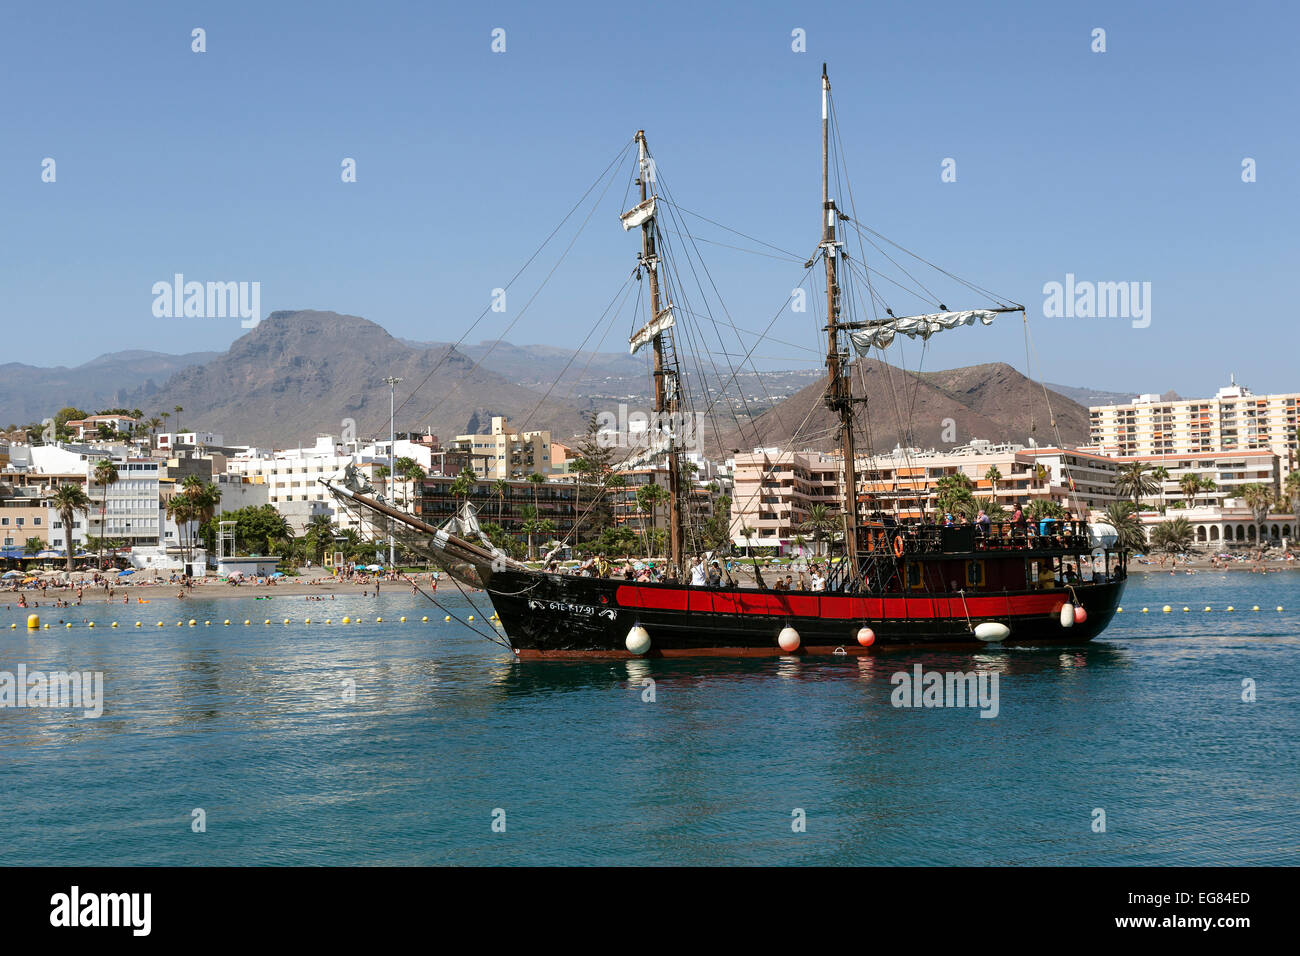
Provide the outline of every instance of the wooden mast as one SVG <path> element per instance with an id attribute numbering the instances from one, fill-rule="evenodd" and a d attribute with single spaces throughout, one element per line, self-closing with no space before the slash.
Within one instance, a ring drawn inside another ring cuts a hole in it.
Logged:
<path id="1" fill-rule="evenodd" d="M 681 575 L 686 570 L 683 566 L 684 539 L 681 509 L 681 480 L 677 441 L 679 399 L 676 370 L 666 361 L 664 337 L 666 329 L 655 333 L 652 341 L 654 361 L 653 379 L 656 419 L 660 428 L 668 427 L 669 533 L 669 562 Z M 658 319 L 661 312 L 660 291 L 655 236 L 655 216 L 649 215 L 642 223 L 642 260 L 649 277 L 651 324 Z M 639 153 L 639 171 L 638 180 L 641 204 L 645 204 L 649 195 L 650 164 L 644 130 L 639 130 L 636 135 Z"/>
<path id="2" fill-rule="evenodd" d="M 825 64 L 823 64 L 822 87 L 822 188 L 823 236 L 820 244 L 825 262 L 826 275 L 828 351 L 827 355 L 828 383 L 824 403 L 839 416 L 845 494 L 844 523 L 846 555 L 849 562 L 850 580 L 857 575 L 857 530 L 858 524 L 851 380 L 845 369 L 847 353 L 841 353 L 839 340 L 841 305 L 837 274 L 837 249 L 841 245 L 836 239 L 837 210 L 829 192 L 829 106 L 830 86 Z"/>

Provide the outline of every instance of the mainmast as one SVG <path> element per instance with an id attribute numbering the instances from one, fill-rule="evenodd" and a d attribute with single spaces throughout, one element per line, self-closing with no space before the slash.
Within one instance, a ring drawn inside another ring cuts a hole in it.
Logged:
<path id="1" fill-rule="evenodd" d="M 844 523 L 846 554 L 849 561 L 850 579 L 856 576 L 857 534 L 858 521 L 851 381 L 846 369 L 849 353 L 840 349 L 840 290 L 837 279 L 837 251 L 842 245 L 836 238 L 837 209 L 829 194 L 829 108 L 830 86 L 824 63 L 822 81 L 822 188 L 823 236 L 820 244 L 826 268 L 826 277 L 828 350 L 826 364 L 828 371 L 828 386 L 823 402 L 839 416 L 845 493 Z"/>
<path id="2" fill-rule="evenodd" d="M 669 526 L 669 559 L 671 566 L 683 572 L 684 535 L 682 510 L 681 475 L 677 437 L 679 425 L 679 384 L 670 330 L 674 324 L 672 305 L 661 309 L 659 266 L 655 237 L 656 200 L 650 189 L 653 179 L 653 167 L 643 129 L 636 133 L 639 157 L 639 179 L 640 203 L 622 217 L 625 230 L 639 223 L 642 231 L 642 249 L 640 260 L 648 275 L 650 295 L 650 322 L 631 338 L 631 350 L 634 354 L 649 338 L 653 348 L 654 364 L 655 425 L 667 435 Z"/>

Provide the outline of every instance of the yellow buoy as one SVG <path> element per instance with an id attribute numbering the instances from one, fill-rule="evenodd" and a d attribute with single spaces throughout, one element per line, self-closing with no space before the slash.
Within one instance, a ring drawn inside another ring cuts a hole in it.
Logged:
<path id="1" fill-rule="evenodd" d="M 1235 609 L 1231 605 L 1226 608 L 1226 612 L 1231 612 Z"/>
<path id="2" fill-rule="evenodd" d="M 1149 608 L 1143 607 L 1141 610 L 1142 613 L 1148 613 Z"/>
<path id="3" fill-rule="evenodd" d="M 114 622 L 110 623 L 112 628 L 116 628 L 118 627 L 118 623 L 114 621 Z"/>
<path id="4" fill-rule="evenodd" d="M 191 618 L 189 622 L 188 622 L 191 627 L 196 625 L 196 620 Z"/>
<path id="5" fill-rule="evenodd" d="M 1283 607 L 1281 606 L 1277 606 L 1276 609 L 1277 612 L 1281 612 L 1283 611 Z"/>
<path id="6" fill-rule="evenodd" d="M 271 623 L 270 619 L 266 619 L 265 621 L 264 619 L 264 625 L 268 625 Z"/>
<path id="7" fill-rule="evenodd" d="M 1170 605 L 1165 605 L 1162 609 L 1162 613 L 1170 613 L 1172 609 Z"/>
<path id="8" fill-rule="evenodd" d="M 376 623 L 382 623 L 383 621 L 382 617 L 377 617 L 376 619 Z"/>
<path id="9" fill-rule="evenodd" d="M 138 621 L 134 623 L 137 628 L 143 627 L 142 626 L 142 622 Z"/>
<path id="10" fill-rule="evenodd" d="M 10 628 L 11 629 L 16 629 L 16 623 L 11 623 Z"/>
<path id="11" fill-rule="evenodd" d="M 350 618 L 345 616 L 342 620 L 342 624 L 346 624 L 350 623 Z"/>
<path id="12" fill-rule="evenodd" d="M 1259 611 L 1260 609 L 1258 605 L 1252 607 L 1252 611 Z"/>
<path id="13" fill-rule="evenodd" d="M 244 622 L 244 625 L 247 626 L 251 624 L 251 620 L 246 619 Z"/>
<path id="14" fill-rule="evenodd" d="M 226 618 L 223 622 L 223 626 L 229 626 L 230 624 L 230 620 Z"/>
<path id="15" fill-rule="evenodd" d="M 94 622 L 89 622 L 88 625 L 88 627 L 93 628 L 94 626 Z"/>
<path id="16" fill-rule="evenodd" d="M 305 620 L 305 624 L 311 624 L 311 620 L 310 618 L 306 618 Z"/>
<path id="17" fill-rule="evenodd" d="M 1116 608 L 1116 613 L 1122 613 L 1123 611 L 1123 607 L 1121 606 Z"/>
<path id="18" fill-rule="evenodd" d="M 451 618 L 448 614 L 444 619 L 445 622 L 450 622 Z"/>
<path id="19" fill-rule="evenodd" d="M 71 622 L 69 622 L 65 624 L 65 628 L 69 628 L 69 630 L 72 626 Z"/>
<path id="20" fill-rule="evenodd" d="M 163 621 L 158 621 L 157 623 L 157 627 L 163 627 L 164 625 Z"/>
<path id="21" fill-rule="evenodd" d="M 1189 612 L 1190 608 L 1185 606 L 1183 609 L 1184 612 Z"/>
<path id="22" fill-rule="evenodd" d="M 429 619 L 427 615 L 422 617 L 422 622 L 428 622 Z M 1280 606 L 1278 610 L 1281 610 Z"/>
<path id="23" fill-rule="evenodd" d="M 286 618 L 283 622 L 286 626 L 290 624 L 290 619 Z"/>
<path id="24" fill-rule="evenodd" d="M 468 621 L 472 621 L 474 620 L 474 616 L 473 615 L 469 615 L 468 617 Z"/>
<path id="25" fill-rule="evenodd" d="M 405 623 L 407 619 L 405 618 L 407 617 L 404 616 L 400 617 L 399 622 L 404 623 Z"/>
<path id="26" fill-rule="evenodd" d="M 1204 609 L 1205 612 L 1209 612 L 1213 609 L 1207 605 Z"/>
<path id="27" fill-rule="evenodd" d="M 27 625 L 29 629 L 36 629 L 40 628 L 41 622 L 38 614 L 32 614 L 28 616 Z"/>

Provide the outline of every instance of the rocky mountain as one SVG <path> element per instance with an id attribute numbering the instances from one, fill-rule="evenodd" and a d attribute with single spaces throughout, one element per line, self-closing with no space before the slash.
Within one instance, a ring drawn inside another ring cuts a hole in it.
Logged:
<path id="1" fill-rule="evenodd" d="M 177 371 L 210 361 L 221 353 L 199 352 L 177 355 L 141 350 L 105 354 L 80 366 L 44 368 L 13 362 L 0 365 L 0 426 L 11 424 L 23 425 L 38 421 L 69 405 L 74 405 L 91 411 L 110 407 L 138 407 L 127 399 L 128 394 L 151 395 Z"/>
<path id="2" fill-rule="evenodd" d="M 1049 388 L 1051 413 L 1042 387 L 1005 363 L 992 363 L 938 372 L 912 373 L 873 359 L 855 362 L 853 372 L 853 395 L 868 398 L 858 446 L 868 444 L 882 454 L 901 444 L 927 448 L 941 448 L 968 443 L 972 438 L 1028 443 L 1031 438 L 1041 445 L 1055 444 L 1057 439 L 1051 424 L 1053 412 L 1064 444 L 1085 443 L 1088 433 L 1088 409 Z M 723 450 L 769 446 L 826 449 L 837 446 L 837 419 L 823 406 L 824 383 L 817 381 L 750 421 L 722 431 Z"/>
<path id="3" fill-rule="evenodd" d="M 501 375 L 474 365 L 472 359 L 446 346 L 424 347 L 405 345 L 374 323 L 356 316 L 314 311 L 281 311 L 272 314 L 232 344 L 231 349 L 208 362 L 179 371 L 154 394 L 141 390 L 127 396 L 126 406 L 149 410 L 183 405 L 185 427 L 221 432 L 228 441 L 279 447 L 313 443 L 316 433 L 340 434 L 345 420 L 354 420 L 358 438 L 386 435 L 389 427 L 389 390 L 382 379 L 398 376 L 396 426 L 398 431 L 431 429 L 441 437 L 488 430 L 493 415 L 506 415 L 512 423 L 553 430 L 557 438 L 582 432 L 587 417 L 582 410 L 515 384 Z"/>

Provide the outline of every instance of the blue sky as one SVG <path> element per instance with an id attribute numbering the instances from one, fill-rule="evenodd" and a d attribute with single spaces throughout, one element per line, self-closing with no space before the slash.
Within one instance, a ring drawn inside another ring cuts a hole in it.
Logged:
<path id="1" fill-rule="evenodd" d="M 8 4 L 0 17 L 0 320 L 8 332 L 0 361 L 74 365 L 107 351 L 224 349 L 243 332 L 237 319 L 154 318 L 151 285 L 180 271 L 187 279 L 260 281 L 262 310 L 317 308 L 359 314 L 408 339 L 457 340 L 637 128 L 645 128 L 662 173 L 680 204 L 803 257 L 818 241 L 820 66 L 828 61 L 858 214 L 864 223 L 954 272 L 1029 306 L 1041 378 L 1106 388 L 1209 394 L 1232 373 L 1258 391 L 1294 390 L 1297 335 L 1288 293 L 1297 263 L 1296 13 L 1283 4 L 716 4 L 667 2 L 648 4 L 219 3 Z M 627 176 L 622 174 L 560 271 L 508 339 L 578 346 L 634 265 L 638 242 L 615 219 Z M 737 325 L 764 328 L 802 273 L 802 265 L 705 246 L 709 268 Z M 1151 282 L 1151 326 L 1137 330 L 1124 318 L 1044 318 L 1042 285 L 1070 274 L 1082 280 Z M 924 365 L 931 369 L 1002 359 L 1025 368 L 1019 320 L 935 338 Z M 806 349 L 763 343 L 754 352 L 768 368 L 820 364 L 812 314 L 783 316 L 773 333 Z M 498 336 L 563 248 L 553 245 L 512 294 L 510 310 L 484 320 L 469 341 Z M 340 182 L 342 158 L 356 158 L 358 182 Z M 207 53 L 191 52 L 192 28 L 206 29 Z M 1256 160 L 1258 182 L 1241 182 L 1242 158 Z M 41 182 L 42 158 L 56 159 L 57 182 Z M 940 182 L 940 163 L 956 159 L 957 182 Z M 491 52 L 491 30 L 506 29 L 506 53 Z M 1106 53 L 1090 51 L 1093 28 L 1106 29 Z M 806 30 L 807 53 L 791 51 L 793 29 Z M 735 241 L 701 225 L 700 237 Z"/>

